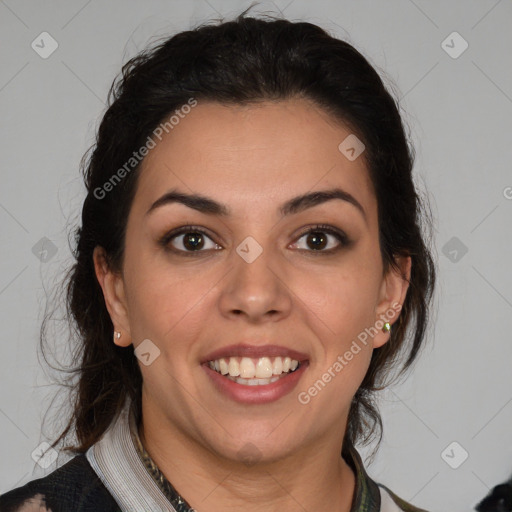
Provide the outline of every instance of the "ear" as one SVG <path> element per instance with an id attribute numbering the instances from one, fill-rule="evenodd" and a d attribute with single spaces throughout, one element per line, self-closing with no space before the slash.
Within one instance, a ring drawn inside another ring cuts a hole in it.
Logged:
<path id="1" fill-rule="evenodd" d="M 124 289 L 124 283 L 122 277 L 118 273 L 114 273 L 109 267 L 107 262 L 105 250 L 100 246 L 96 246 L 93 252 L 93 258 L 96 276 L 102 289 L 107 309 L 114 327 L 115 331 L 121 332 L 121 336 L 118 340 L 115 336 L 113 341 L 117 346 L 126 347 L 131 344 L 131 339 L 129 318 Z"/>
<path id="2" fill-rule="evenodd" d="M 397 256 L 395 259 L 399 268 L 398 272 L 394 267 L 390 266 L 386 274 L 384 275 L 380 291 L 379 300 L 376 310 L 375 326 L 377 329 L 377 333 L 373 339 L 373 348 L 377 348 L 385 344 L 390 338 L 390 332 L 382 332 L 382 325 L 387 322 L 392 326 L 398 318 L 408 290 L 411 272 L 411 266 L 412 262 L 410 256 Z"/>

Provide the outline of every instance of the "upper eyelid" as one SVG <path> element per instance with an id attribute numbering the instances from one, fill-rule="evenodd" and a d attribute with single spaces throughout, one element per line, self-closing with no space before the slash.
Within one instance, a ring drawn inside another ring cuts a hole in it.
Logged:
<path id="1" fill-rule="evenodd" d="M 333 226 L 319 224 L 315 224 L 304 228 L 299 234 L 294 237 L 294 241 L 291 243 L 295 243 L 303 237 L 308 234 L 315 231 L 328 233 L 332 236 L 337 236 L 340 243 L 342 245 L 349 242 L 349 236 L 342 230 Z M 167 233 L 160 239 L 163 245 L 170 244 L 173 239 L 188 233 L 200 233 L 208 237 L 213 242 L 218 245 L 222 245 L 215 241 L 214 237 L 210 235 L 207 229 L 202 227 L 191 225 L 186 226 L 182 226 Z M 177 249 L 178 251 L 191 253 L 196 252 L 206 252 L 201 250 L 195 251 L 181 251 Z M 317 251 L 320 252 L 329 252 L 327 251 Z"/>
<path id="2" fill-rule="evenodd" d="M 293 243 L 295 243 L 306 235 L 307 235 L 313 232 L 323 232 L 335 237 L 338 241 L 340 246 L 351 245 L 351 238 L 347 235 L 345 231 L 340 229 L 333 226 L 325 225 L 313 225 L 315 226 L 310 226 L 301 231 L 299 235 L 296 236 Z M 329 251 L 316 251 L 319 252 L 324 252 L 328 253 Z M 315 252 L 314 250 L 309 252 Z"/>

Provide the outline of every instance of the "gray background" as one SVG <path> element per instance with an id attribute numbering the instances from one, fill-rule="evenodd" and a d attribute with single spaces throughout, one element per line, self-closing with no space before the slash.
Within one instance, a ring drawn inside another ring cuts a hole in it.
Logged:
<path id="1" fill-rule="evenodd" d="M 431 326 L 429 345 L 407 380 L 383 393 L 381 403 L 385 433 L 379 453 L 368 469 L 371 475 L 407 500 L 431 511 L 466 511 L 512 472 L 512 340 L 509 332 L 512 307 L 511 240 L 512 190 L 510 118 L 512 114 L 512 2 L 505 0 L 452 1 L 400 0 L 387 1 L 279 0 L 261 3 L 252 13 L 264 11 L 318 23 L 333 34 L 349 40 L 395 83 L 417 151 L 416 173 L 419 186 L 429 191 L 436 220 L 435 242 L 440 274 L 436 302 L 437 314 Z M 224 0 L 170 1 L 55 1 L 37 2 L 0 0 L 0 107 L 1 111 L 0 194 L 0 310 L 2 331 L 0 349 L 0 493 L 54 469 L 61 459 L 44 469 L 35 464 L 30 454 L 55 432 L 50 422 L 41 433 L 41 423 L 55 391 L 40 365 L 37 350 L 39 328 L 47 294 L 51 292 L 71 261 L 66 232 L 77 222 L 84 191 L 78 169 L 80 158 L 91 143 L 112 80 L 124 62 L 154 38 L 188 28 L 213 17 L 237 15 L 249 3 Z M 59 43 L 56 51 L 44 60 L 30 45 L 45 30 Z M 455 59 L 444 50 L 459 53 L 464 42 L 456 36 L 444 40 L 456 30 L 470 46 Z M 47 253 L 36 257 L 45 236 Z M 57 343 L 67 333 L 55 332 Z"/>

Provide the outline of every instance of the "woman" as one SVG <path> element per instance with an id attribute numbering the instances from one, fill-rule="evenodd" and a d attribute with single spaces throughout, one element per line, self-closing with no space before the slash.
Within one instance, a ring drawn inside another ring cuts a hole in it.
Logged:
<path id="1" fill-rule="evenodd" d="M 423 343 L 435 277 L 434 265 L 422 231 L 422 206 L 411 177 L 413 159 L 396 104 L 373 68 L 353 47 L 311 24 L 249 18 L 244 13 L 236 20 L 180 33 L 131 60 L 111 90 L 111 99 L 84 174 L 88 193 L 76 237 L 76 261 L 68 280 L 68 307 L 80 333 L 79 376 L 72 419 L 56 443 L 74 434 L 73 459 L 55 472 L 0 497 L 1 511 L 27 510 L 156 511 L 299 510 L 360 511 L 419 510 L 368 477 L 355 446 L 381 434 L 381 420 L 374 403 L 374 391 L 383 387 L 394 365 L 403 373 L 415 359 Z"/>

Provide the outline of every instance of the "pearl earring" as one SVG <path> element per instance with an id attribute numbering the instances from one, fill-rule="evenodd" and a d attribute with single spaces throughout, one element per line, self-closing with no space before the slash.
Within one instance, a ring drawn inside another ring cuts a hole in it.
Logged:
<path id="1" fill-rule="evenodd" d="M 114 342 L 116 339 L 119 340 L 121 336 L 121 332 L 114 331 Z"/>

